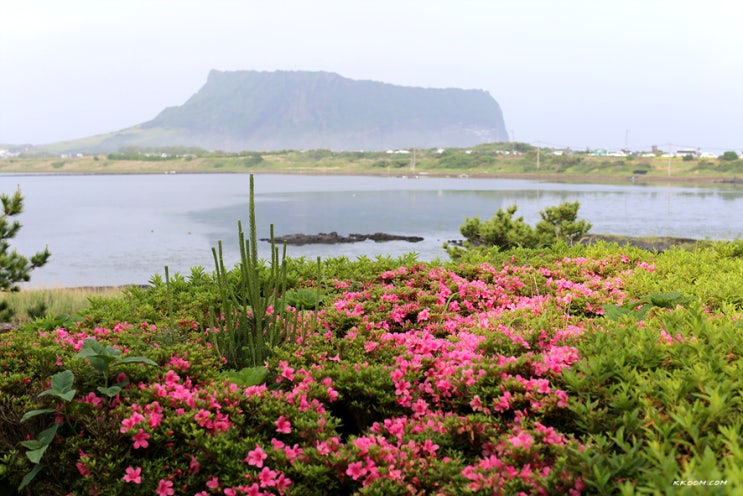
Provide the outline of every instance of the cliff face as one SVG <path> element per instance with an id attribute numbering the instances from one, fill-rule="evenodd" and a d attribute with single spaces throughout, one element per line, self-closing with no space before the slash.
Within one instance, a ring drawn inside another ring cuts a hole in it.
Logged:
<path id="1" fill-rule="evenodd" d="M 130 136 L 141 145 L 184 145 L 231 151 L 295 149 L 376 150 L 395 148 L 465 147 L 487 142 L 508 140 L 500 106 L 486 91 L 478 90 L 415 88 L 370 81 L 354 81 L 329 72 L 280 71 L 274 72 L 241 71 L 233 72 L 211 71 L 205 85 L 182 106 L 166 108 L 154 119 L 137 127 L 137 132 Z"/>

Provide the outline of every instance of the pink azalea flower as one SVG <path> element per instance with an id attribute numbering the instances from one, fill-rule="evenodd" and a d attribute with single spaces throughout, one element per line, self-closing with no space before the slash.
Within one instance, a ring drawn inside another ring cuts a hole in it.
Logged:
<path id="1" fill-rule="evenodd" d="M 275 422 L 277 432 L 287 434 L 291 433 L 291 424 L 282 414 Z"/>
<path id="2" fill-rule="evenodd" d="M 330 448 L 326 442 L 322 441 L 317 443 L 317 449 L 318 453 L 322 456 L 326 456 L 331 453 L 332 449 Z"/>
<path id="3" fill-rule="evenodd" d="M 155 412 L 151 412 L 149 415 L 148 424 L 152 429 L 157 428 L 160 424 L 162 420 L 163 416 L 161 413 Z"/>
<path id="4" fill-rule="evenodd" d="M 412 404 L 412 408 L 416 416 L 421 416 L 425 415 L 428 410 L 428 404 L 425 400 L 419 399 Z"/>
<path id="5" fill-rule="evenodd" d="M 198 474 L 200 470 L 200 464 L 197 458 L 192 455 L 191 456 L 189 464 L 189 469 L 188 473 L 191 474 Z"/>
<path id="6" fill-rule="evenodd" d="M 424 309 L 418 313 L 417 317 L 417 321 L 419 322 L 423 322 L 429 320 L 430 316 L 430 311 L 426 308 Z"/>
<path id="7" fill-rule="evenodd" d="M 277 479 L 276 482 L 276 487 L 280 494 L 283 494 L 290 486 L 292 482 L 291 479 L 290 479 L 286 477 L 282 474 L 280 474 Z"/>
<path id="8" fill-rule="evenodd" d="M 367 353 L 371 353 L 373 351 L 378 347 L 379 343 L 374 341 L 369 341 L 364 344 L 364 348 Z"/>
<path id="9" fill-rule="evenodd" d="M 257 483 L 253 483 L 252 485 L 246 488 L 245 487 L 244 493 L 249 496 L 259 496 L 263 494 L 265 494 L 260 491 L 260 487 Z"/>
<path id="10" fill-rule="evenodd" d="M 176 493 L 173 488 L 173 482 L 164 480 L 161 479 L 158 484 L 157 490 L 156 491 L 158 496 L 172 496 Z"/>
<path id="11" fill-rule="evenodd" d="M 520 432 L 517 436 L 513 436 L 508 439 L 512 446 L 516 448 L 523 447 L 526 451 L 530 448 L 533 443 L 533 439 L 532 436 L 524 432 Z"/>
<path id="12" fill-rule="evenodd" d="M 288 366 L 288 361 L 279 361 L 279 367 L 281 368 L 281 372 L 280 377 L 277 378 L 277 382 L 281 382 L 281 377 L 289 381 L 294 381 L 294 369 Z"/>
<path id="13" fill-rule="evenodd" d="M 76 462 L 76 467 L 81 476 L 85 478 L 90 476 L 92 474 L 91 473 L 86 463 L 80 462 Z"/>
<path id="14" fill-rule="evenodd" d="M 194 418 L 201 427 L 206 427 L 208 422 L 210 418 L 210 412 L 201 408 L 197 413 L 194 417 Z"/>
<path id="15" fill-rule="evenodd" d="M 329 401 L 335 401 L 338 397 L 339 393 L 333 388 L 332 387 L 328 387 L 327 389 L 327 393 L 329 397 Z"/>
<path id="16" fill-rule="evenodd" d="M 422 449 L 432 454 L 439 448 L 439 445 L 433 443 L 430 439 L 426 439 L 425 441 Z"/>
<path id="17" fill-rule="evenodd" d="M 135 411 L 131 416 L 122 420 L 122 427 L 119 429 L 122 434 L 127 432 L 140 422 L 146 418 L 143 415 Z"/>
<path id="18" fill-rule="evenodd" d="M 511 395 L 510 391 L 504 391 L 503 395 L 496 401 L 494 401 L 494 408 L 497 412 L 501 412 L 510 409 L 510 403 Z"/>
<path id="19" fill-rule="evenodd" d="M 128 483 L 141 484 L 142 478 L 141 480 L 141 475 L 142 469 L 139 467 L 134 468 L 130 466 L 125 469 L 125 474 L 123 480 Z"/>
<path id="20" fill-rule="evenodd" d="M 350 463 L 347 469 L 346 474 L 350 476 L 353 480 L 357 480 L 367 472 L 366 468 L 364 468 L 362 462 L 358 462 Z"/>
<path id="21" fill-rule="evenodd" d="M 285 454 L 286 455 L 288 460 L 291 462 L 301 455 L 303 451 L 299 446 L 298 444 L 294 444 L 290 449 L 287 445 L 284 450 Z"/>
<path id="22" fill-rule="evenodd" d="M 134 442 L 134 449 L 145 448 L 149 446 L 148 440 L 151 436 L 145 432 L 140 428 L 137 434 L 133 435 L 132 438 Z"/>
<path id="23" fill-rule="evenodd" d="M 276 480 L 277 472 L 269 469 L 265 466 L 259 474 L 258 478 L 260 482 L 260 486 L 264 488 L 267 487 L 272 487 L 276 485 Z"/>
<path id="24" fill-rule="evenodd" d="M 190 367 L 190 363 L 186 360 L 174 354 L 168 364 L 181 371 L 187 371 Z"/>
<path id="25" fill-rule="evenodd" d="M 99 397 L 98 397 L 95 393 L 91 392 L 80 400 L 83 402 L 88 403 L 96 407 L 96 408 L 100 408 L 100 406 L 103 401 L 103 399 Z"/>
<path id="26" fill-rule="evenodd" d="M 259 468 L 263 467 L 264 460 L 266 460 L 268 456 L 262 449 L 258 444 L 255 449 L 250 451 L 244 461 L 250 465 L 255 466 Z"/>

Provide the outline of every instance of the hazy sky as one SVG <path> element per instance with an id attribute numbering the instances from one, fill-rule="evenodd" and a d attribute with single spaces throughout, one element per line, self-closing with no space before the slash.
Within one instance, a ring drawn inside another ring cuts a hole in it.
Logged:
<path id="1" fill-rule="evenodd" d="M 204 84 L 209 70 L 325 70 L 353 79 L 366 79 L 409 86 L 474 88 L 487 90 L 500 103 L 508 131 L 515 140 L 554 146 L 618 148 L 648 149 L 653 143 L 662 147 L 699 147 L 708 151 L 743 150 L 743 1 L 737 0 L 396 0 L 0 0 L 0 143 L 44 143 L 114 131 L 154 118 L 164 107 L 182 104 Z"/>

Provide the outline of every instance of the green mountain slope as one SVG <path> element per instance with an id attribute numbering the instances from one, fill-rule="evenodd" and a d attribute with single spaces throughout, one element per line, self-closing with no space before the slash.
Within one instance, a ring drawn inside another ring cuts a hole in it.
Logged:
<path id="1" fill-rule="evenodd" d="M 438 89 L 405 87 L 371 81 L 356 81 L 328 72 L 282 71 L 271 72 L 243 71 L 227 72 L 211 71 L 205 85 L 182 106 L 166 108 L 153 120 L 125 130 L 100 136 L 94 146 L 89 139 L 82 151 L 110 151 L 126 145 L 149 146 L 192 146 L 229 151 L 294 149 L 379 150 L 394 148 L 468 147 L 485 142 L 504 141 L 508 139 L 500 107 L 488 93 L 482 90 Z"/>

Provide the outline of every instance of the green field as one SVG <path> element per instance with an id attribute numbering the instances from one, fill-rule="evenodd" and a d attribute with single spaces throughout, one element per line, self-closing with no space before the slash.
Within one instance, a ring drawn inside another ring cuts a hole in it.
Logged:
<path id="1" fill-rule="evenodd" d="M 227 153 L 198 150 L 176 149 L 142 151 L 86 156 L 35 156 L 0 159 L 0 173 L 206 173 L 211 172 L 258 173 L 341 174 L 461 176 L 480 177 L 535 177 L 551 179 L 581 179 L 599 182 L 612 181 L 693 181 L 697 182 L 734 181 L 743 175 L 743 159 L 723 160 L 716 158 L 698 159 L 656 156 L 652 157 L 629 156 L 625 157 L 594 156 L 584 152 L 556 155 L 550 149 L 538 149 L 526 143 L 483 144 L 469 149 L 427 149 L 404 153 L 372 152 L 336 152 L 325 150 Z"/>

